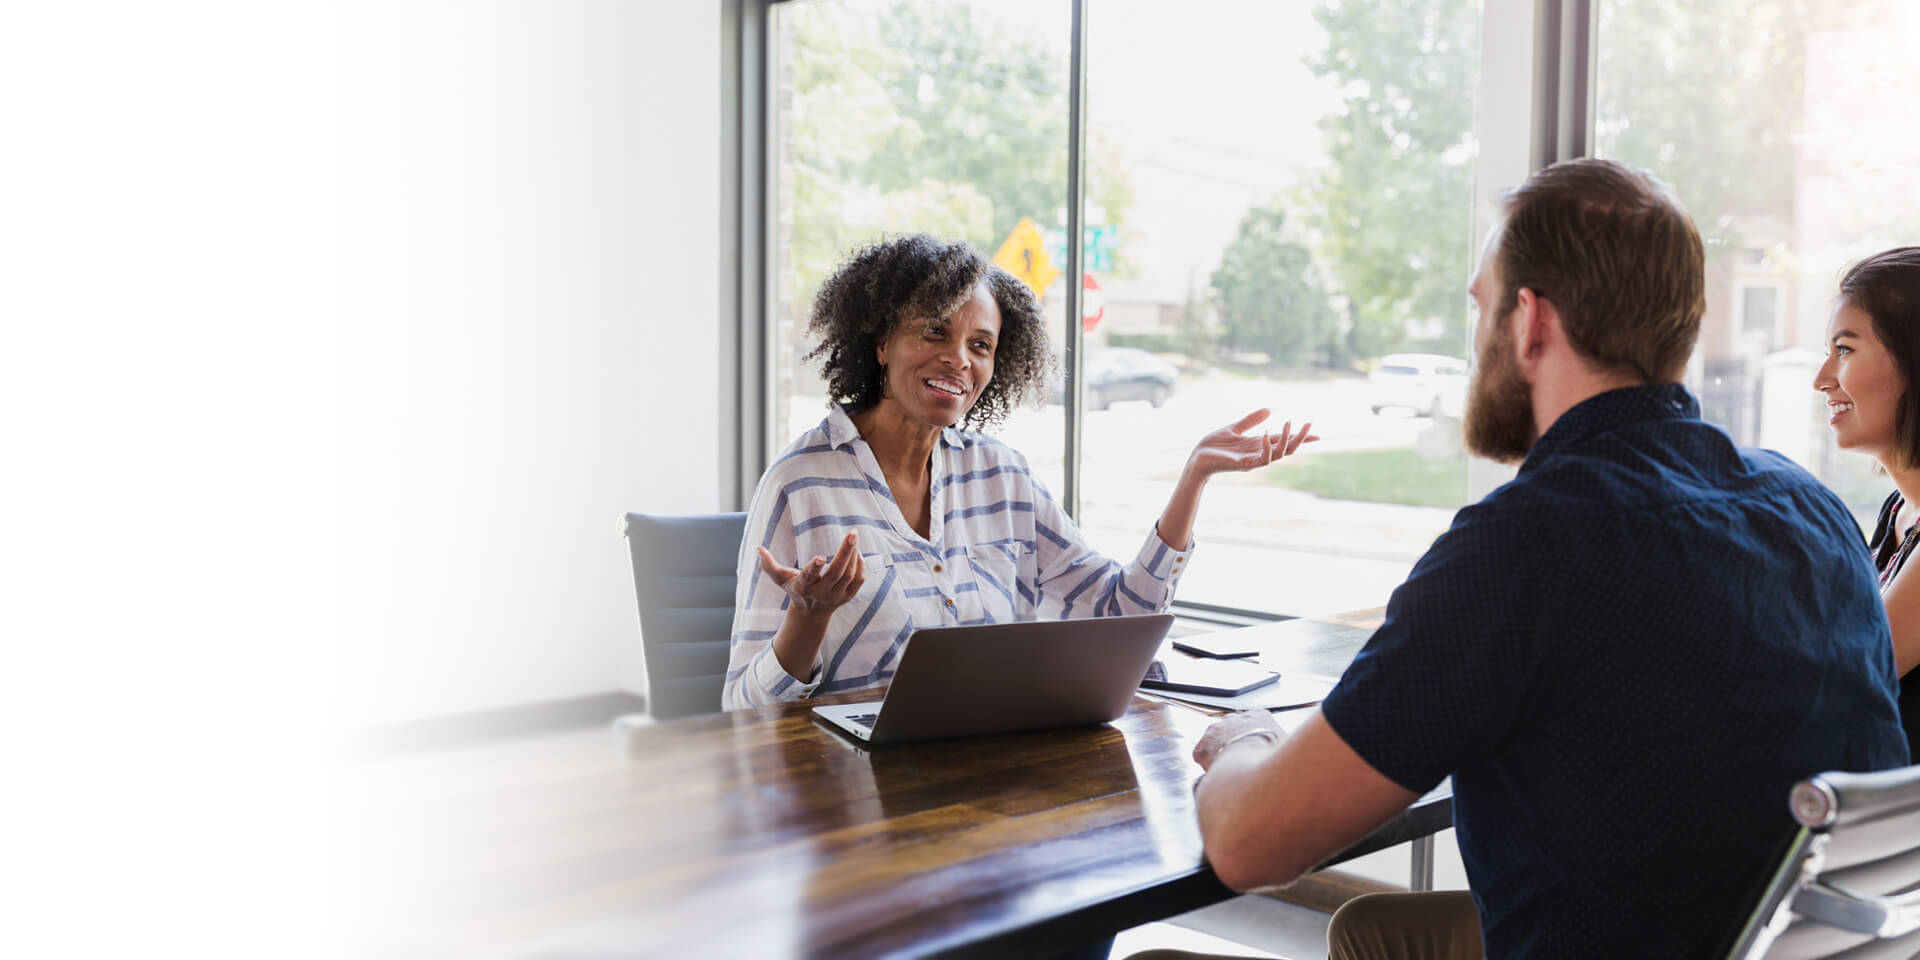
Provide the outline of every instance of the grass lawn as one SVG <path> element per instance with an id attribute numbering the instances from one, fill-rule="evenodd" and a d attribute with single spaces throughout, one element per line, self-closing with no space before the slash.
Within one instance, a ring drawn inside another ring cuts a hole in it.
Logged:
<path id="1" fill-rule="evenodd" d="M 1313 452 L 1264 475 L 1271 483 L 1332 499 L 1442 507 L 1460 506 L 1466 491 L 1466 458 L 1430 458 L 1410 448 L 1321 453 Z"/>

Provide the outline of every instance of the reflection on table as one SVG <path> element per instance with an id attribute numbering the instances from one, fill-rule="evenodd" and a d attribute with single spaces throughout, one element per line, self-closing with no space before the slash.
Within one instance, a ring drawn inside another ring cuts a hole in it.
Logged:
<path id="1" fill-rule="evenodd" d="M 811 718 L 811 705 L 873 698 L 871 690 L 801 704 L 693 718 L 629 731 L 587 731 L 371 763 L 358 789 L 355 894 L 366 920 L 361 946 L 371 955 L 728 956 L 1047 955 L 1126 928 L 1232 896 L 1206 869 L 1192 803 L 1192 746 L 1213 719 L 1205 712 L 1141 696 L 1113 725 L 868 748 Z M 1297 622 L 1258 628 L 1278 668 L 1338 673 L 1368 635 L 1363 627 Z M 1337 860 L 1404 842 L 1450 826 L 1450 799 L 1442 790 Z"/>

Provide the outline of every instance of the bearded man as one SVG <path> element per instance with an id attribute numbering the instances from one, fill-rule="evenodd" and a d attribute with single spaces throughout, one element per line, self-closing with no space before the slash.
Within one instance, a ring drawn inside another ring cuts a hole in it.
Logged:
<path id="1" fill-rule="evenodd" d="M 1285 884 L 1370 832 L 1451 775 L 1455 825 L 1471 891 L 1362 898 L 1341 909 L 1330 932 L 1330 957 L 1683 957 L 1707 955 L 1734 930 L 1792 826 L 1785 797 L 1795 781 L 1826 770 L 1872 771 L 1905 764 L 1888 630 L 1858 527 L 1839 499 L 1778 453 L 1739 447 L 1700 417 L 1698 401 L 1680 384 L 1705 311 L 1703 243 L 1670 191 L 1644 171 L 1590 158 L 1549 166 L 1507 194 L 1469 290 L 1480 314 L 1465 437 L 1473 453 L 1519 466 L 1516 478 L 1460 512 L 1391 598 L 1384 622 L 1319 709 L 1289 738 L 1265 715 L 1235 714 L 1212 727 L 1194 750 L 1204 772 L 1195 797 L 1208 860 L 1221 880 L 1238 891 Z"/>

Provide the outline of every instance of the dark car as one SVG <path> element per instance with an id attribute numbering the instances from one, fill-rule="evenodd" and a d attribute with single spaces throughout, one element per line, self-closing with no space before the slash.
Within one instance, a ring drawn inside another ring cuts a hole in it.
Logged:
<path id="1" fill-rule="evenodd" d="M 1112 347 L 1090 353 L 1085 361 L 1084 372 L 1086 409 L 1106 410 L 1116 401 L 1145 401 L 1157 408 L 1173 393 L 1178 371 L 1169 363 L 1143 349 L 1128 347 Z M 1051 402 L 1058 403 L 1062 400 L 1059 378 L 1050 381 Z"/>

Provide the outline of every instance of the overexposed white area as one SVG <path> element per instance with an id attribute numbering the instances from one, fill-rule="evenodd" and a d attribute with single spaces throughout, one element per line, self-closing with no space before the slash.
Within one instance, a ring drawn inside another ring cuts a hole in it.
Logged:
<path id="1" fill-rule="evenodd" d="M 0 445 L 6 495 L 0 511 L 0 633 L 7 653 L 0 728 L 7 765 L 7 922 L 0 926 L 0 956 L 329 956 L 315 915 L 327 909 L 316 856 L 327 845 L 323 684 L 331 648 L 330 359 L 330 9 L 322 4 L 181 1 L 6 5 L 0 16 L 0 276 Z"/>
<path id="2" fill-rule="evenodd" d="M 346 726 L 640 686 L 638 630 L 619 515 L 623 510 L 702 511 L 717 507 L 718 314 L 720 31 L 718 2 L 125 2 L 9 5 L 0 17 L 0 119 L 8 133 L 0 180 L 0 441 L 4 441 L 5 736 L 11 815 L 0 832 L 14 883 L 0 953 L 9 956 L 336 956 L 330 857 L 339 847 L 331 733 Z"/>
<path id="3" fill-rule="evenodd" d="M 719 442 L 734 431 L 719 423 L 720 35 L 718 3 L 490 2 L 378 4 L 342 45 L 341 248 L 349 297 L 340 316 L 342 541 L 340 575 L 345 705 L 353 722 L 391 721 L 644 687 L 630 568 L 616 522 L 623 512 L 706 513 L 718 509 Z"/>
<path id="4" fill-rule="evenodd" d="M 1303 3 L 1209 3 L 1184 5 L 1176 17 L 1152 0 L 1103 1 L 1088 17 L 1089 121 L 1092 135 L 1123 150 L 1136 203 L 1129 214 L 1128 256 L 1136 274 L 1106 280 L 1112 299 L 1181 303 L 1192 290 L 1203 291 L 1248 209 L 1281 199 L 1327 161 L 1316 121 L 1340 108 L 1339 89 L 1307 67 L 1309 58 L 1326 48 L 1327 36 L 1314 18 L 1314 5 Z"/>

